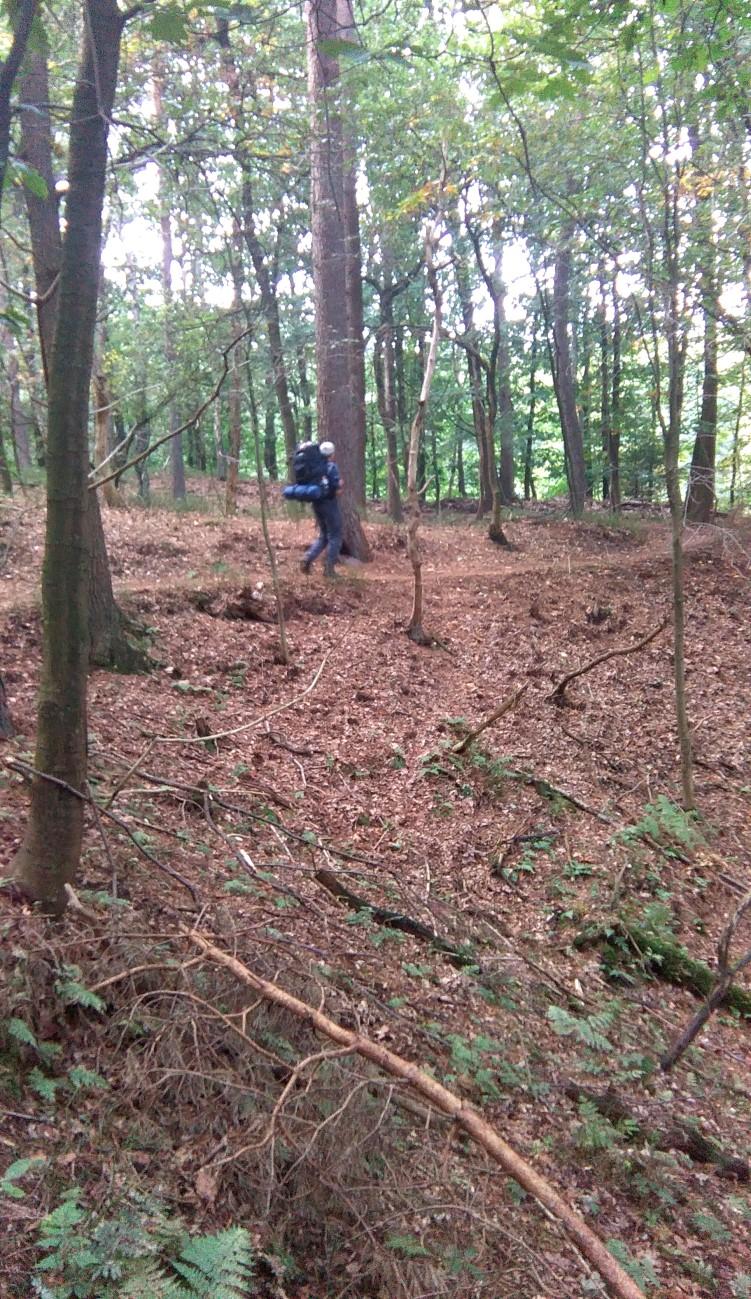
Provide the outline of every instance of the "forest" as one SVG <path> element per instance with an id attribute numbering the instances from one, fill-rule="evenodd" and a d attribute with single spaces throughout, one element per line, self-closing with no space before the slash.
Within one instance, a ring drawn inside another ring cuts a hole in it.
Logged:
<path id="1" fill-rule="evenodd" d="M 751 13 L 739 0 L 311 0 L 288 6 L 273 0 L 1 0 L 0 33 L 0 1201 L 8 1239 L 0 1266 L 0 1299 L 751 1299 L 751 645 Z"/>

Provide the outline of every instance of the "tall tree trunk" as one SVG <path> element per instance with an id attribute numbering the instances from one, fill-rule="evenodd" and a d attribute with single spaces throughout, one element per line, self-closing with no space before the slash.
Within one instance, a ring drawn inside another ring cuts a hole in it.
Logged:
<path id="1" fill-rule="evenodd" d="M 533 318 L 533 328 L 530 357 L 529 398 L 527 422 L 524 469 L 524 500 L 536 499 L 533 469 L 533 456 L 534 424 L 537 392 L 536 387 L 538 348 L 539 316 L 535 311 Z"/>
<path id="2" fill-rule="evenodd" d="M 165 360 L 169 374 L 173 379 L 176 373 L 177 359 L 172 315 L 173 301 L 173 259 L 172 220 L 164 174 L 159 172 L 160 225 L 162 248 L 161 271 L 161 281 L 164 315 L 163 338 Z M 186 499 L 186 485 L 183 441 L 182 434 L 175 431 L 181 426 L 176 400 L 171 398 L 168 408 L 168 425 L 170 434 L 169 451 L 171 494 L 174 501 L 181 502 Z M 154 112 L 157 128 L 164 130 L 166 124 L 163 100 L 164 74 L 160 59 L 155 59 L 152 72 L 152 91 Z"/>
<path id="3" fill-rule="evenodd" d="M 553 339 L 555 356 L 554 379 L 564 444 L 571 511 L 574 517 L 580 517 L 583 512 L 586 496 L 586 472 L 581 428 L 577 408 L 569 332 L 570 328 L 570 285 L 572 269 L 572 257 L 571 244 L 573 231 L 569 229 L 564 232 L 556 249 L 553 296 Z"/>
<path id="4" fill-rule="evenodd" d="M 511 387 L 511 363 L 507 321 L 505 311 L 505 287 L 501 278 L 499 263 L 496 279 L 497 296 L 496 298 L 499 323 L 498 372 L 498 418 L 501 450 L 500 477 L 501 498 L 504 505 L 512 505 L 515 499 L 514 428 L 515 421 Z"/>
<path id="5" fill-rule="evenodd" d="M 458 425 L 456 433 L 456 474 L 457 494 L 462 499 L 466 498 L 467 493 L 464 460 L 464 441 L 462 427 Z"/>
<path id="6" fill-rule="evenodd" d="M 704 330 L 702 398 L 699 422 L 693 449 L 686 500 L 686 519 L 692 523 L 705 523 L 709 521 L 715 507 L 715 469 L 718 405 L 717 290 L 711 224 L 707 221 L 703 254 L 702 283 Z"/>
<path id="7" fill-rule="evenodd" d="M 28 423 L 21 402 L 19 375 L 18 353 L 7 333 L 3 330 L 3 340 L 9 343 L 6 368 L 9 388 L 9 404 L 10 426 L 14 460 L 19 477 L 22 481 L 24 472 L 30 467 L 31 461 L 28 434 Z"/>
<path id="8" fill-rule="evenodd" d="M 297 367 L 300 397 L 303 414 L 302 423 L 302 440 L 309 441 L 313 439 L 313 421 L 310 383 L 308 378 L 305 346 L 303 342 L 299 342 L 296 347 Z"/>
<path id="9" fill-rule="evenodd" d="M 613 309 L 612 352 L 612 395 L 608 450 L 609 464 L 610 506 L 614 513 L 619 513 L 621 508 L 620 462 L 622 353 L 621 338 L 620 303 L 617 288 L 616 277 L 614 276 L 612 286 Z"/>
<path id="10" fill-rule="evenodd" d="M 398 415 L 394 342 L 393 288 L 390 262 L 386 250 L 384 250 L 384 271 L 385 285 L 380 294 L 380 322 L 376 337 L 374 356 L 374 365 L 379 413 L 385 434 L 387 455 L 387 511 L 393 522 L 400 523 L 403 517 L 399 477 L 399 460 L 397 434 Z"/>
<path id="11" fill-rule="evenodd" d="M 265 404 L 264 433 L 264 466 L 270 480 L 276 482 L 279 477 L 277 455 L 276 415 L 273 378 L 273 374 L 267 377 L 267 392 Z"/>
<path id="12" fill-rule="evenodd" d="M 354 451 L 353 465 L 352 496 L 363 510 L 366 505 L 365 474 L 366 426 L 366 398 L 362 260 L 359 213 L 356 191 L 357 175 L 357 151 L 353 119 L 354 105 L 347 103 L 342 114 L 343 128 L 343 185 L 346 294 L 351 413 L 350 435 Z M 358 38 L 353 16 L 351 0 L 337 0 L 338 39 L 357 44 Z"/>
<path id="13" fill-rule="evenodd" d="M 276 288 L 268 269 L 266 254 L 256 232 L 256 221 L 251 177 L 248 164 L 244 161 L 242 186 L 243 232 L 258 284 L 268 340 L 273 380 L 284 436 L 287 476 L 291 477 L 291 468 L 298 437 L 298 433 L 290 395 Z"/>
<path id="14" fill-rule="evenodd" d="M 493 508 L 493 479 L 495 475 L 494 456 L 489 457 L 486 434 L 484 402 L 484 381 L 479 358 L 473 351 L 467 350 L 467 363 L 471 399 L 473 425 L 477 442 L 479 462 L 479 497 L 477 517 L 481 518 Z M 474 314 L 469 281 L 464 263 L 458 257 L 453 263 L 465 334 L 471 337 L 474 333 Z"/>
<path id="15" fill-rule="evenodd" d="M 743 412 L 745 389 L 747 356 L 744 355 L 741 365 L 741 372 L 739 386 L 739 392 L 736 416 L 733 432 L 733 438 L 731 454 L 731 478 L 729 494 L 729 501 L 731 509 L 735 506 L 738 477 L 740 472 L 740 434 Z"/>
<path id="16" fill-rule="evenodd" d="M 311 216 L 316 333 L 318 438 L 336 443 L 337 459 L 342 472 L 344 489 L 341 499 L 344 543 L 348 552 L 361 560 L 371 557 L 358 512 L 358 485 L 362 479 L 362 446 L 352 437 L 351 420 L 349 345 L 346 294 L 346 230 L 344 201 L 342 124 L 339 100 L 339 62 L 325 50 L 325 42 L 338 37 L 337 0 L 307 0 L 307 45 L 309 94 L 311 110 Z"/>
<path id="17" fill-rule="evenodd" d="M 225 497 L 225 513 L 229 516 L 236 515 L 239 474 L 239 465 L 242 441 L 242 365 L 244 357 L 244 350 L 238 340 L 242 330 L 242 285 L 243 281 L 242 258 L 242 231 L 236 224 L 233 237 L 233 246 L 230 251 L 230 258 L 233 287 L 234 346 L 232 354 L 232 369 L 230 379 L 229 408 L 229 437 L 228 464 Z"/>
<path id="18" fill-rule="evenodd" d="M 6 451 L 4 433 L 2 423 L 0 423 L 0 489 L 4 494 L 13 496 L 13 482 Z"/>
<path id="19" fill-rule="evenodd" d="M 43 178 L 47 187 L 46 195 L 40 196 L 24 186 L 24 198 L 31 237 L 40 349 L 46 388 L 50 388 L 57 323 L 63 250 L 54 180 L 47 46 L 42 42 L 30 54 L 22 85 L 21 155 Z M 145 663 L 143 654 L 136 658 L 124 632 L 125 622 L 112 594 L 111 580 L 108 576 L 104 592 L 89 591 L 88 607 L 92 623 L 89 629 L 89 642 L 92 648 L 92 662 L 103 667 L 116 667 L 128 663 L 131 671 Z M 89 549 L 95 560 L 90 566 L 91 581 L 109 569 L 103 526 L 96 492 L 89 491 L 86 510 L 89 530 Z M 106 645 L 112 646 L 113 658 L 109 663 L 101 658 Z M 104 15 L 109 11 L 109 0 L 95 0 Z"/>
<path id="20" fill-rule="evenodd" d="M 95 440 L 94 461 L 97 466 L 106 461 L 115 446 L 113 434 L 112 394 L 106 366 L 107 334 L 105 321 L 101 320 L 95 338 L 94 370 L 92 385 L 93 391 Z M 124 506 L 124 500 L 114 480 L 109 480 L 101 489 L 107 506 L 116 508 Z M 100 289 L 99 309 L 101 318 L 106 292 L 104 277 Z M 112 469 L 112 465 L 107 466 L 106 474 Z"/>
<path id="21" fill-rule="evenodd" d="M 47 522 L 42 588 L 43 608 L 43 658 L 39 697 L 35 769 L 42 774 L 33 778 L 29 820 L 12 871 L 24 893 L 50 911 L 60 913 L 67 903 L 65 886 L 74 879 L 80 859 L 84 804 L 75 792 L 83 793 L 87 770 L 86 686 L 91 552 L 88 511 L 88 409 L 100 271 L 102 220 L 107 160 L 107 132 L 113 106 L 123 20 L 113 0 L 87 0 L 81 61 L 74 96 L 70 128 L 69 179 L 55 343 L 50 367 L 48 445 Z M 45 777 L 63 781 L 67 789 Z"/>

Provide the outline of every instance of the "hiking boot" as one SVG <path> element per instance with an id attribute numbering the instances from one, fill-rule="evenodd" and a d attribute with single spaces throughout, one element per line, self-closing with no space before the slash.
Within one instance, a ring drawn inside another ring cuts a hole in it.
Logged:
<path id="1" fill-rule="evenodd" d="M 309 575 L 311 567 L 311 562 L 308 558 L 304 558 L 300 563 L 300 571 L 305 575 Z"/>

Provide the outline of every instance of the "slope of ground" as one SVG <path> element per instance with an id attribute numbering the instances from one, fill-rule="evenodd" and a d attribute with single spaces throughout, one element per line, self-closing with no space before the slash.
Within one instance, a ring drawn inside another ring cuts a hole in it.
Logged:
<path id="1" fill-rule="evenodd" d="M 197 920 L 225 950 L 436 1072 L 476 1105 L 583 1212 L 650 1294 L 731 1298 L 749 1293 L 749 1026 L 741 1016 L 721 1010 L 670 1075 L 655 1062 L 699 1005 L 693 994 L 652 976 L 617 924 L 639 925 L 712 965 L 723 925 L 751 884 L 747 540 L 736 530 L 711 529 L 689 536 L 689 688 L 701 821 L 680 814 L 668 632 L 635 654 L 611 659 L 570 685 L 563 708 L 549 697 L 560 676 L 657 628 L 670 609 L 669 545 L 663 523 L 520 519 L 509 526 L 514 551 L 497 550 L 467 518 L 425 525 L 426 624 L 443 648 L 418 649 L 404 635 L 411 585 L 401 534 L 383 521 L 371 525 L 375 559 L 332 586 L 298 571 L 311 520 L 273 520 L 293 660 L 281 665 L 262 536 L 250 496 L 239 519 L 168 510 L 109 512 L 105 521 L 119 599 L 151 629 L 155 672 L 129 679 L 95 671 L 90 690 L 91 787 L 111 814 L 90 825 L 77 910 L 55 929 L 2 894 L 6 1158 L 42 1156 L 8 1205 L 19 1263 L 3 1294 L 23 1294 L 40 1218 L 75 1184 L 88 1210 L 111 1222 L 145 1192 L 197 1230 L 238 1221 L 251 1228 L 259 1255 L 258 1292 L 294 1296 L 585 1296 L 600 1286 L 554 1225 L 436 1116 L 349 1058 L 324 1059 L 295 1075 L 293 1063 L 324 1045 L 194 962 L 180 929 Z M 2 749 L 8 760 L 31 761 L 40 631 L 35 601 L 42 541 L 40 505 L 28 498 L 22 516 L 6 515 L 0 598 L 0 663 L 18 736 Z M 27 797 L 18 769 L 5 768 L 0 849 L 8 862 L 19 839 Z M 380 920 L 378 907 L 405 914 L 438 934 L 472 962 L 469 966 Z M 449 752 L 457 739 L 523 684 L 521 701 L 461 759 Z M 599 946 L 578 941 L 615 925 L 617 970 L 604 969 Z M 718 1164 L 685 1138 L 685 1120 L 737 1161 Z M 330 894 L 332 877 L 371 906 L 354 912 Z M 230 616 L 239 588 L 267 621 Z M 738 957 L 751 946 L 748 922 L 734 936 Z M 83 1005 L 74 988 L 93 989 L 102 1004 Z"/>

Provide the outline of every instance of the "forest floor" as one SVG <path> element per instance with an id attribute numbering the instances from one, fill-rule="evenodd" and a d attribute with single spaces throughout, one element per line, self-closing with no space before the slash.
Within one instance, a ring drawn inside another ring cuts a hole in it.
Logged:
<path id="1" fill-rule="evenodd" d="M 0 1160 L 39 1159 L 0 1192 L 9 1236 L 0 1296 L 28 1295 L 40 1220 L 76 1185 L 85 1227 L 104 1252 L 98 1221 L 141 1231 L 162 1213 L 201 1233 L 238 1222 L 253 1232 L 259 1294 L 294 1299 L 455 1297 L 573 1299 L 605 1291 L 554 1221 L 437 1114 L 351 1056 L 319 1060 L 294 1075 L 294 1064 L 326 1044 L 198 958 L 183 932 L 192 923 L 251 967 L 428 1069 L 472 1104 L 582 1213 L 649 1295 L 740 1299 L 751 1294 L 751 1018 L 722 1007 L 670 1073 L 657 1063 L 701 1001 L 667 980 L 672 942 L 714 967 L 719 936 L 751 883 L 751 537 L 739 522 L 688 533 L 688 695 L 695 745 L 698 818 L 680 812 L 669 629 L 632 655 L 611 658 L 570 685 L 563 706 L 550 697 L 561 676 L 611 650 L 636 644 L 669 615 L 669 539 L 664 520 L 599 515 L 574 523 L 540 507 L 508 524 L 513 550 L 498 549 L 466 514 L 424 520 L 425 625 L 439 647 L 418 648 L 405 637 L 412 587 L 401 531 L 375 515 L 368 528 L 375 558 L 330 584 L 298 570 L 312 520 L 272 520 L 293 661 L 281 664 L 267 561 L 254 502 L 247 488 L 238 518 L 224 519 L 212 507 L 104 512 L 117 599 L 148 628 L 154 671 L 128 678 L 97 670 L 90 678 L 90 786 L 111 816 L 90 817 L 76 908 L 55 926 L 1 891 Z M 0 759 L 32 762 L 40 641 L 38 590 L 43 534 L 41 499 L 32 491 L 17 506 L 0 507 L 0 662 L 17 737 L 1 743 Z M 15 768 L 0 768 L 0 874 L 20 842 L 28 786 Z M 519 703 L 460 757 L 451 747 L 521 685 Z M 378 907 L 418 921 L 452 945 L 459 958 L 390 924 Z M 357 911 L 331 896 L 332 879 L 368 902 Z M 751 949 L 749 916 L 734 935 L 735 957 Z M 751 994 L 748 969 L 736 981 Z"/>

